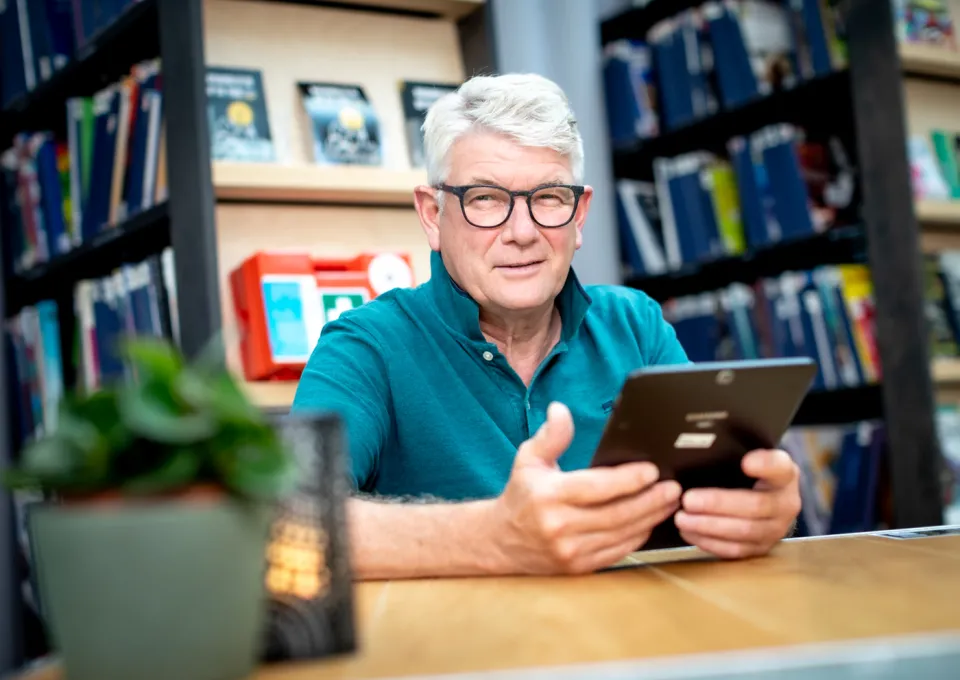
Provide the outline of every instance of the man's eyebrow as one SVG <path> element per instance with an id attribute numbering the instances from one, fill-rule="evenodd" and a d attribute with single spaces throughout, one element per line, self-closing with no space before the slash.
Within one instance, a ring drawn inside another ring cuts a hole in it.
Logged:
<path id="1" fill-rule="evenodd" d="M 478 184 L 498 186 L 504 186 L 496 181 L 486 177 L 471 177 L 467 184 Z M 546 179 L 530 187 L 557 184 L 566 184 L 567 182 L 558 176 L 554 176 L 553 178 Z"/>

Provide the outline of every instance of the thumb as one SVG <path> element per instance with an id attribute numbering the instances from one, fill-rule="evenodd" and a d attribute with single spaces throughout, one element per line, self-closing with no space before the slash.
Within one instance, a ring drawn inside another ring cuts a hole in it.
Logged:
<path id="1" fill-rule="evenodd" d="M 526 463 L 555 463 L 571 444 L 574 433 L 574 426 L 572 416 L 568 408 L 563 403 L 553 402 L 548 407 L 546 420 L 531 439 L 525 442 L 518 453 L 522 461 Z"/>

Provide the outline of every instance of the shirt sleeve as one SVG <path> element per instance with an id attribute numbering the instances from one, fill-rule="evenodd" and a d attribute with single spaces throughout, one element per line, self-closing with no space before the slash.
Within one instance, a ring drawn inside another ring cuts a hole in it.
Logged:
<path id="1" fill-rule="evenodd" d="M 365 490 L 373 482 L 378 466 L 380 457 L 388 437 L 392 420 L 388 376 L 382 351 L 374 336 L 350 320 L 341 318 L 325 325 L 322 334 L 303 371 L 292 407 L 292 412 L 332 412 L 340 416 L 344 426 L 349 449 L 348 470 L 354 490 Z"/>
<path id="2" fill-rule="evenodd" d="M 691 363 L 672 326 L 663 316 L 662 307 L 652 298 L 645 296 L 647 305 L 645 326 L 653 331 L 648 336 L 651 341 L 647 348 L 648 365 L 687 364 Z"/>

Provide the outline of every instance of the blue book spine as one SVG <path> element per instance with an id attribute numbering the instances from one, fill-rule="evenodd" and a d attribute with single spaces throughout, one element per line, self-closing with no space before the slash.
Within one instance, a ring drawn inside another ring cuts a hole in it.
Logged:
<path id="1" fill-rule="evenodd" d="M 731 140 L 728 145 L 732 164 L 736 175 L 745 238 L 749 247 L 754 249 L 768 244 L 770 240 L 767 229 L 765 216 L 756 174 L 753 162 L 749 139 L 744 137 L 738 137 Z"/>
<path id="2" fill-rule="evenodd" d="M 781 231 L 781 238 L 801 237 L 813 233 L 814 228 L 808 191 L 802 175 L 799 158 L 796 147 L 796 132 L 791 126 L 783 125 L 769 128 L 758 133 L 764 166 L 769 178 L 770 192 L 773 198 L 773 210 Z"/>
<path id="3" fill-rule="evenodd" d="M 827 39 L 821 5 L 821 0 L 803 0 L 803 19 L 813 68 L 815 75 L 820 76 L 827 75 L 833 71 L 833 65 L 830 50 Z"/>
<path id="4" fill-rule="evenodd" d="M 2 105 L 6 107 L 27 91 L 27 86 L 21 41 L 18 9 L 16 0 L 0 0 L 0 70 L 0 87 L 2 87 Z"/>
<path id="5" fill-rule="evenodd" d="M 71 244 L 64 219 L 63 206 L 63 196 L 57 162 L 55 142 L 50 134 L 44 133 L 36 136 L 37 162 L 37 172 L 41 195 L 41 203 L 47 234 L 47 239 L 52 255 L 62 255 L 70 250 Z"/>

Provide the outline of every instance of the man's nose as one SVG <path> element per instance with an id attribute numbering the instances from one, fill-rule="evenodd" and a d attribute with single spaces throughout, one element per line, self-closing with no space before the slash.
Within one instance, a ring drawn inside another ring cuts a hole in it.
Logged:
<path id="1" fill-rule="evenodd" d="M 514 242 L 521 245 L 525 245 L 534 242 L 539 236 L 538 226 L 532 219 L 524 197 L 517 197 L 512 214 L 504 226 L 502 232 L 503 239 L 507 242 Z"/>

